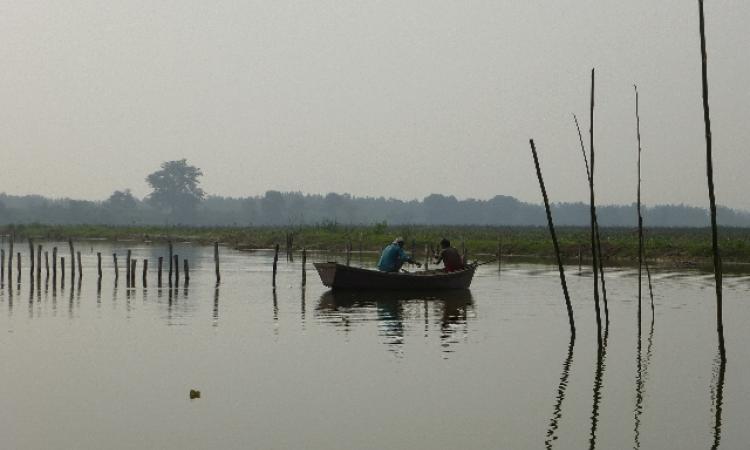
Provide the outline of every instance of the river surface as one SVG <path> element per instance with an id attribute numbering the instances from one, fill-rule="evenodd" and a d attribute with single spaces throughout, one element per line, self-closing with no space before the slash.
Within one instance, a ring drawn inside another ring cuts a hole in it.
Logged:
<path id="1" fill-rule="evenodd" d="M 645 285 L 640 341 L 638 337 L 637 272 L 631 269 L 608 270 L 606 281 L 610 322 L 603 353 L 597 351 L 592 274 L 569 266 L 567 276 L 578 334 L 572 343 L 556 266 L 505 262 L 500 273 L 496 264 L 481 266 L 469 291 L 442 294 L 396 293 L 335 293 L 322 286 L 310 262 L 332 258 L 324 255 L 309 255 L 306 287 L 302 288 L 300 255 L 292 262 L 280 260 L 276 290 L 271 287 L 273 253 L 221 250 L 221 284 L 215 285 L 213 248 L 178 244 L 174 251 L 190 262 L 190 284 L 185 288 L 183 272 L 177 289 L 156 286 L 156 258 L 167 254 L 164 245 L 121 243 L 77 243 L 82 254 L 83 278 L 72 284 L 67 266 L 65 286 L 53 288 L 42 269 L 41 290 L 29 283 L 27 244 L 17 243 L 23 263 L 21 284 L 7 282 L 7 268 L 0 294 L 0 429 L 3 449 L 583 449 L 667 449 L 748 448 L 750 437 L 750 346 L 748 342 L 750 276 L 734 275 L 725 279 L 724 322 L 728 362 L 722 365 L 718 352 L 713 276 L 702 272 L 654 271 L 654 316 Z M 124 262 L 128 247 L 138 261 L 135 288 L 126 288 Z M 113 278 L 112 252 L 119 254 L 120 276 L 116 287 Z M 67 243 L 43 243 L 46 251 L 55 245 L 70 264 Z M 103 279 L 97 284 L 96 251 L 103 254 Z M 142 287 L 142 259 L 149 258 L 148 287 Z M 190 390 L 200 391 L 200 398 L 190 398 Z"/>

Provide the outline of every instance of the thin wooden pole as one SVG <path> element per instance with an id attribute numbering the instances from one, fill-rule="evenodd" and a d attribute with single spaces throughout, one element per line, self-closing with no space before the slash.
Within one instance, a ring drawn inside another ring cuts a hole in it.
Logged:
<path id="1" fill-rule="evenodd" d="M 57 247 L 53 247 L 52 258 L 53 283 L 53 287 L 57 286 L 56 285 L 57 275 Z"/>
<path id="2" fill-rule="evenodd" d="M 130 249 L 127 250 L 126 259 L 126 287 L 130 287 L 131 285 L 131 260 L 132 254 Z"/>
<path id="3" fill-rule="evenodd" d="M 30 237 L 28 240 L 29 248 L 30 268 L 29 266 L 30 273 L 29 271 L 30 279 L 33 283 L 34 279 L 35 265 L 35 249 L 33 241 Z"/>
<path id="4" fill-rule="evenodd" d="M 8 284 L 11 285 L 12 283 L 12 268 L 14 249 L 14 240 L 15 236 L 11 235 L 9 244 L 8 263 Z"/>
<path id="5" fill-rule="evenodd" d="M 214 241 L 214 257 L 215 267 L 216 283 L 219 284 L 221 279 L 220 272 L 219 247 L 219 244 L 217 240 L 215 243 Z"/>
<path id="6" fill-rule="evenodd" d="M 168 283 L 170 288 L 172 286 L 173 264 L 173 245 L 171 240 L 169 241 L 168 242 L 169 270 L 168 274 L 169 276 Z"/>
<path id="7" fill-rule="evenodd" d="M 190 280 L 189 267 L 189 263 L 187 258 L 186 257 L 183 261 L 183 267 L 184 277 L 185 281 L 184 282 L 186 287 L 188 285 Z"/>
<path id="8" fill-rule="evenodd" d="M 597 341 L 599 352 L 603 350 L 602 343 L 602 330 L 600 304 L 599 303 L 598 259 L 596 239 L 597 216 L 596 216 L 594 183 L 595 167 L 594 133 L 595 79 L 595 69 L 592 68 L 591 75 L 590 121 L 590 145 L 589 149 L 590 153 L 590 174 L 589 179 L 590 197 L 591 235 L 592 262 L 594 285 L 594 300 L 596 316 L 597 330 Z"/>
<path id="9" fill-rule="evenodd" d="M 78 272 L 78 276 L 79 280 L 82 279 L 82 266 L 81 255 L 80 251 L 77 251 L 77 260 Z"/>
<path id="10" fill-rule="evenodd" d="M 119 278 L 119 270 L 118 265 L 117 254 L 113 252 L 114 276 L 115 274 L 115 284 L 116 284 Z"/>
<path id="11" fill-rule="evenodd" d="M 36 260 L 37 260 L 36 268 L 37 284 L 41 284 L 41 267 L 42 263 L 41 260 L 42 250 L 42 246 L 38 244 L 37 249 L 37 256 Z"/>
<path id="12" fill-rule="evenodd" d="M 5 251 L 4 249 L 0 249 L 0 285 L 4 284 L 5 274 Z"/>
<path id="13" fill-rule="evenodd" d="M 634 85 L 635 97 L 635 105 L 636 125 L 638 150 L 637 155 L 637 209 L 638 231 L 638 302 L 637 315 L 639 334 L 639 346 L 640 344 L 640 335 L 642 315 L 642 283 L 643 261 L 644 249 L 643 226 L 643 220 L 641 208 L 641 154 L 642 152 L 640 126 L 639 109 L 639 97 L 637 85 Z"/>
<path id="14" fill-rule="evenodd" d="M 68 243 L 69 243 L 69 247 L 71 259 L 70 261 L 71 267 L 70 265 L 71 273 L 71 288 L 72 290 L 72 285 L 75 281 L 75 254 L 74 247 L 72 241 L 73 240 L 69 238 Z"/>
<path id="15" fill-rule="evenodd" d="M 719 351 L 723 361 L 726 357 L 723 331 L 722 266 L 720 256 L 718 240 L 718 230 L 716 214 L 716 202 L 715 198 L 712 153 L 712 139 L 710 115 L 707 66 L 707 56 L 705 30 L 704 1 L 699 0 L 699 20 L 702 63 L 702 90 L 706 145 L 707 179 L 709 195 L 711 224 L 712 230 L 712 240 L 713 260 L 715 276 L 715 286 L 717 310 L 717 331 L 719 342 Z"/>
<path id="16" fill-rule="evenodd" d="M 50 276 L 49 260 L 49 256 L 48 251 L 44 251 L 45 265 L 45 276 L 48 281 Z"/>
<path id="17" fill-rule="evenodd" d="M 548 224 L 557 260 L 561 283 L 565 299 L 572 336 L 575 337 L 575 327 L 572 306 L 567 287 L 564 270 L 554 226 L 548 199 L 541 171 L 535 146 L 533 139 L 531 139 L 530 144 L 537 175 L 545 206 Z"/>
<path id="18" fill-rule="evenodd" d="M 61 275 L 60 280 L 61 278 L 61 284 L 60 282 L 61 289 L 64 289 L 65 275 L 65 259 L 64 257 L 60 257 L 60 263 Z"/>
<path id="19" fill-rule="evenodd" d="M 16 258 L 17 266 L 17 284 L 21 284 L 21 267 L 22 269 L 21 252 L 17 252 Z"/>
<path id="20" fill-rule="evenodd" d="M 160 289 L 162 286 L 162 276 L 163 262 L 163 258 L 161 255 L 158 259 L 157 280 L 157 285 Z"/>
<path id="21" fill-rule="evenodd" d="M 173 258 L 174 280 L 174 287 L 177 288 L 179 287 L 179 257 L 177 254 L 173 254 Z"/>
<path id="22" fill-rule="evenodd" d="M 306 261 L 307 257 L 306 252 L 306 250 L 303 246 L 302 253 L 302 286 L 306 286 Z"/>
<path id="23" fill-rule="evenodd" d="M 276 282 L 277 268 L 279 249 L 279 244 L 275 244 L 275 250 L 273 262 L 273 269 L 272 286 L 276 288 Z"/>
<path id="24" fill-rule="evenodd" d="M 97 252 L 97 264 L 98 278 L 101 279 L 102 277 L 102 261 L 101 252 Z"/>
<path id="25" fill-rule="evenodd" d="M 137 260 L 138 259 L 132 258 L 130 262 L 131 266 L 130 273 L 130 287 L 133 288 L 135 287 L 136 270 L 137 266 Z"/>
<path id="26" fill-rule="evenodd" d="M 142 284 L 144 288 L 147 287 L 147 279 L 148 263 L 148 259 L 143 259 L 143 264 L 142 283 Z"/>

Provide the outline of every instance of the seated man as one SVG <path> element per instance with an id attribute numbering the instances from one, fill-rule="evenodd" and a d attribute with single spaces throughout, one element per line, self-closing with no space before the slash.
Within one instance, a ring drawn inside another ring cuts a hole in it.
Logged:
<path id="1" fill-rule="evenodd" d="M 444 238 L 440 241 L 441 250 L 435 262 L 436 265 L 442 261 L 444 265 L 444 270 L 447 272 L 452 272 L 464 269 L 464 263 L 458 250 L 450 246 L 450 241 Z"/>
<path id="2" fill-rule="evenodd" d="M 401 268 L 403 264 L 407 262 L 416 264 L 418 267 L 422 267 L 420 263 L 413 260 L 403 249 L 404 239 L 399 237 L 395 239 L 392 243 L 385 247 L 381 254 L 379 262 L 377 266 L 378 270 L 385 272 L 398 272 Z"/>

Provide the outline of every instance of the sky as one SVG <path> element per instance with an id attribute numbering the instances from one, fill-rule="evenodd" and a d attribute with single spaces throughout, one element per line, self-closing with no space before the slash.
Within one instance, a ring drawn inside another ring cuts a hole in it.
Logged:
<path id="1" fill-rule="evenodd" d="M 595 136 L 597 201 L 602 204 L 629 204 L 635 201 L 637 152 L 634 83 L 640 91 L 643 197 L 645 204 L 679 203 L 708 206 L 697 0 L 589 0 L 461 0 L 170 1 L 0 0 L 0 192 L 103 200 L 115 190 L 130 188 L 139 198 L 151 192 L 144 178 L 165 161 L 185 158 L 203 171 L 202 186 L 208 194 L 237 197 L 262 194 L 269 189 L 310 193 L 348 192 L 354 195 L 420 199 L 431 193 L 483 199 L 505 194 L 533 203 L 542 202 L 528 142 L 534 138 L 551 202 L 589 201 L 585 172 L 572 114 L 577 114 L 588 143 L 590 70 L 596 68 Z M 717 203 L 748 210 L 750 119 L 750 3 L 745 0 L 706 1 L 710 95 Z"/>

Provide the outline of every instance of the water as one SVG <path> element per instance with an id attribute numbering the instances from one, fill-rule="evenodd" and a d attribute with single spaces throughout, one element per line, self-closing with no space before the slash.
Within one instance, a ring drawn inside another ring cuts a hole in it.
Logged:
<path id="1" fill-rule="evenodd" d="M 191 285 L 174 290 L 156 288 L 156 257 L 164 255 L 164 247 L 132 243 L 77 245 L 83 254 L 84 274 L 80 287 L 71 284 L 67 267 L 65 288 L 30 289 L 27 265 L 22 272 L 22 286 L 4 284 L 0 292 L 0 400 L 0 428 L 5 449 L 206 449 L 432 449 L 619 448 L 667 449 L 746 448 L 750 433 L 745 421 L 750 407 L 750 346 L 745 345 L 750 308 L 746 300 L 750 278 L 740 275 L 725 279 L 725 331 L 728 360 L 724 371 L 719 363 L 712 275 L 696 272 L 655 272 L 655 314 L 652 327 L 649 301 L 645 298 L 641 345 L 637 335 L 637 280 L 632 269 L 607 273 L 611 320 L 605 354 L 597 354 L 591 277 L 571 267 L 567 274 L 579 336 L 571 348 L 565 307 L 555 266 L 505 263 L 501 275 L 494 266 L 481 266 L 469 292 L 427 294 L 332 293 L 321 284 L 310 266 L 307 288 L 301 288 L 300 263 L 280 261 L 277 292 L 271 289 L 270 252 L 241 253 L 222 248 L 222 284 L 215 288 L 212 248 L 177 244 L 175 252 L 191 260 Z M 131 247 L 138 262 L 137 288 L 125 288 L 124 249 Z M 113 284 L 111 253 L 118 252 L 121 273 L 117 288 Z M 103 252 L 104 277 L 99 290 L 96 279 L 96 251 Z M 150 258 L 149 287 L 141 287 L 142 258 Z M 201 390 L 201 399 L 189 399 L 190 389 Z M 57 244 L 61 255 L 69 257 L 67 244 Z"/>

